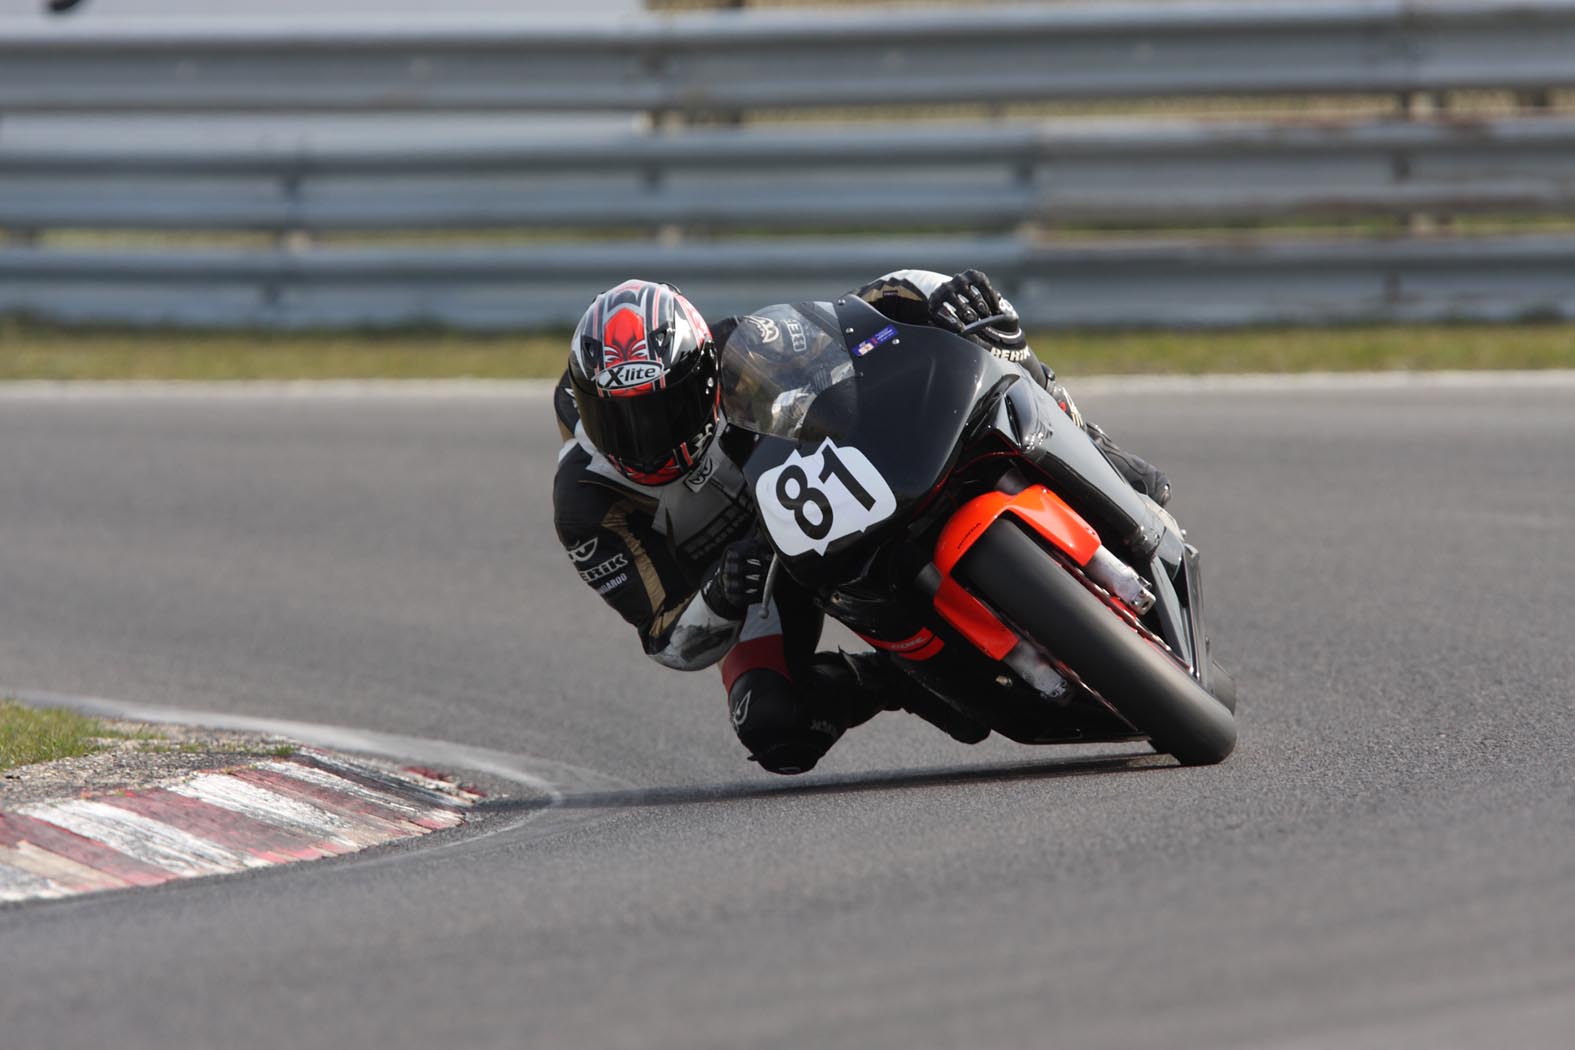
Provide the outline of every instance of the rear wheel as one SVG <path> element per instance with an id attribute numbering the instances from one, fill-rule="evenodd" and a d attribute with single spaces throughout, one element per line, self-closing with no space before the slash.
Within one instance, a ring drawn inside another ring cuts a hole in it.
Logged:
<path id="1" fill-rule="evenodd" d="M 1137 632 L 1009 519 L 1003 518 L 990 527 L 957 566 L 956 577 L 973 593 L 1061 661 L 1140 731 L 1148 735 L 1155 749 L 1172 755 L 1185 765 L 1214 764 L 1231 754 L 1236 740 L 1235 717 L 1227 707 L 1208 693 L 1177 661 Z"/>

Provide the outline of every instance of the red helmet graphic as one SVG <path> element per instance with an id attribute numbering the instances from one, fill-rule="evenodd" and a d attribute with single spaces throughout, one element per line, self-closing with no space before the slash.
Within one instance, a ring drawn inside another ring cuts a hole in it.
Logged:
<path id="1" fill-rule="evenodd" d="M 571 343 L 569 373 L 580 420 L 589 439 L 623 475 L 643 485 L 662 485 L 680 478 L 696 466 L 716 427 L 720 404 L 717 352 L 708 326 L 697 310 L 670 285 L 631 279 L 597 296 L 579 322 Z"/>

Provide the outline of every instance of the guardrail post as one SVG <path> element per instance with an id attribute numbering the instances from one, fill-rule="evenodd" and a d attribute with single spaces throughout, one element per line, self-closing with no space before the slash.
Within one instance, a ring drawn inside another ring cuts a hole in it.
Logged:
<path id="1" fill-rule="evenodd" d="M 1448 93 L 1443 91 L 1403 92 L 1400 97 L 1401 115 L 1408 121 L 1427 121 L 1434 117 L 1447 114 L 1449 107 Z M 1448 229 L 1453 219 L 1452 215 L 1427 212 L 1413 212 L 1406 215 L 1406 228 L 1411 234 L 1423 236 L 1440 232 Z M 1412 161 L 1409 153 L 1403 150 L 1396 153 L 1394 159 L 1394 174 L 1396 182 L 1404 182 L 1410 178 Z"/>
<path id="2" fill-rule="evenodd" d="M 286 169 L 280 176 L 280 196 L 288 207 L 291 223 L 282 224 L 275 237 L 275 247 L 284 250 L 301 251 L 310 248 L 312 241 L 312 232 L 303 226 L 293 225 L 298 221 L 301 203 L 301 183 L 306 173 L 298 158 L 296 164 Z"/>
<path id="3" fill-rule="evenodd" d="M 1046 229 L 1035 207 L 1026 211 L 1025 218 L 1014 227 L 1014 236 L 1026 253 Z M 1031 200 L 1038 170 L 1038 160 L 1034 155 L 1020 159 L 1014 164 L 1013 179 L 1024 191 L 1025 198 Z M 1020 270 L 1015 270 L 1001 281 L 1001 286 L 1005 294 L 1016 304 L 1020 302 L 1024 286 L 1024 279 Z M 1020 314 L 1023 307 L 1018 306 Z"/>
<path id="4" fill-rule="evenodd" d="M 302 183 L 307 174 L 307 163 L 299 151 L 292 162 L 279 175 L 280 198 L 287 206 L 287 221 L 281 225 L 274 237 L 275 250 L 283 255 L 303 254 L 313 249 L 313 232 L 305 226 L 295 224 L 301 221 Z M 258 300 L 263 316 L 276 318 L 281 314 L 285 289 L 281 280 L 276 277 L 266 277 L 259 283 Z"/>
<path id="5" fill-rule="evenodd" d="M 643 169 L 642 182 L 644 189 L 652 196 L 662 193 L 667 183 L 667 173 L 664 165 L 658 161 L 646 165 Z M 663 223 L 656 228 L 655 238 L 658 243 L 671 246 L 679 243 L 684 239 L 685 229 L 678 223 Z M 653 111 L 650 115 L 653 135 L 665 135 L 678 118 L 669 111 Z"/>
<path id="6" fill-rule="evenodd" d="M 14 227 L 0 228 L 0 243 L 10 243 L 29 248 L 37 248 L 43 232 L 35 227 Z M 0 113 L 0 141 L 3 141 L 4 124 L 7 118 L 6 114 Z"/>
<path id="7" fill-rule="evenodd" d="M 669 108 L 659 107 L 648 111 L 646 115 L 650 133 L 654 136 L 664 136 L 684 123 L 682 114 Z M 652 82 L 660 82 L 668 75 L 668 59 L 661 49 L 648 47 L 643 53 L 641 61 L 643 75 Z M 666 188 L 667 178 L 665 166 L 658 160 L 644 166 L 642 173 L 642 186 L 652 197 L 659 194 Z M 680 224 L 668 223 L 657 227 L 654 235 L 656 242 L 665 245 L 676 245 L 684 239 L 684 230 Z"/>

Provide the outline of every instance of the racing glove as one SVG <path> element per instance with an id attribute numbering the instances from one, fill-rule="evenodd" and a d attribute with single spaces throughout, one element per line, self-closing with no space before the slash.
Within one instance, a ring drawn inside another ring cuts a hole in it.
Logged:
<path id="1" fill-rule="evenodd" d="M 929 314 L 935 325 L 961 335 L 970 324 L 995 315 L 1001 318 L 990 325 L 970 332 L 968 336 L 988 349 L 997 357 L 1017 363 L 1023 363 L 1031 358 L 1017 313 L 1010 303 L 996 291 L 986 275 L 977 269 L 968 269 L 958 274 L 937 288 L 928 297 Z"/>
<path id="2" fill-rule="evenodd" d="M 759 603 L 763 597 L 766 577 L 773 555 L 772 548 L 758 537 L 735 541 L 726 549 L 716 569 L 702 587 L 701 597 L 717 614 L 732 620 L 742 620 L 750 605 Z"/>

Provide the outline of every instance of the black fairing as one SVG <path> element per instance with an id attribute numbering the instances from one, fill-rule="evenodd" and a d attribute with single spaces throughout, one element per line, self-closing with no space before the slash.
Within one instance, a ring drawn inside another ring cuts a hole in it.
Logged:
<path id="1" fill-rule="evenodd" d="M 1141 497 L 1130 487 L 1045 390 L 1025 380 L 1004 391 L 1000 415 L 1010 428 L 995 424 L 1059 495 L 1071 503 L 1111 546 L 1145 562 L 1154 552 L 1166 530 Z"/>
<path id="2" fill-rule="evenodd" d="M 993 426 L 1116 547 L 1140 556 L 1151 555 L 1164 529 L 1149 509 L 1043 389 L 972 342 L 935 327 L 906 325 L 892 321 L 861 300 L 850 297 L 833 304 L 841 347 L 854 348 L 851 374 L 818 393 L 793 436 L 764 435 L 740 465 L 753 489 L 762 474 L 781 463 L 794 448 L 807 456 L 826 438 L 861 449 L 880 470 L 897 498 L 896 511 L 876 527 L 832 543 L 824 557 L 811 552 L 784 560 L 789 573 L 808 585 L 848 579 L 850 551 L 888 537 L 925 508 L 982 431 Z M 724 347 L 724 372 L 727 353 L 753 337 L 749 326 L 741 326 Z M 764 352 L 791 363 L 790 350 L 750 343 L 746 352 Z M 856 351 L 884 333 L 893 333 L 860 355 Z"/>

